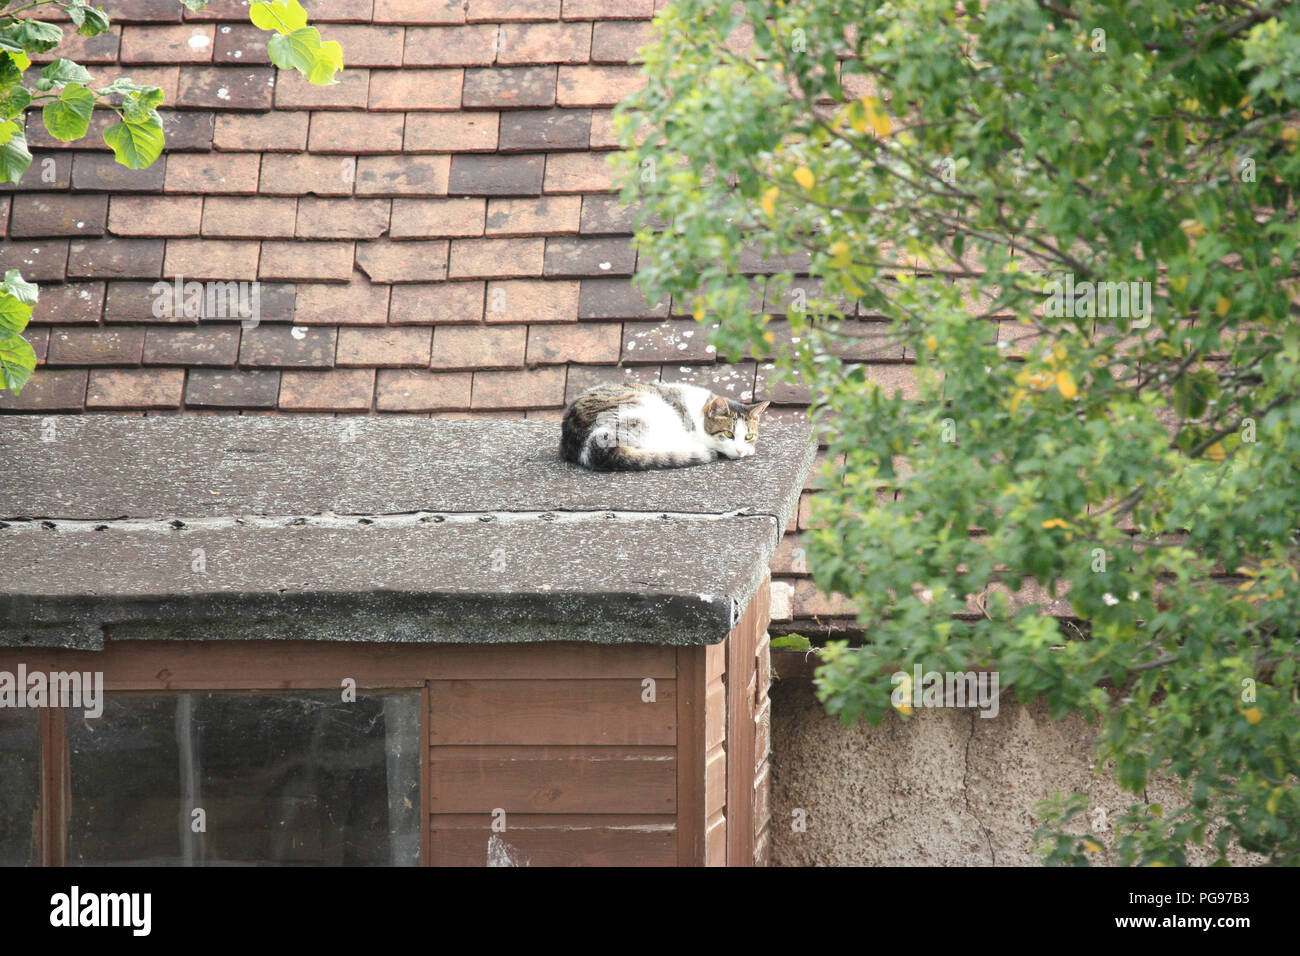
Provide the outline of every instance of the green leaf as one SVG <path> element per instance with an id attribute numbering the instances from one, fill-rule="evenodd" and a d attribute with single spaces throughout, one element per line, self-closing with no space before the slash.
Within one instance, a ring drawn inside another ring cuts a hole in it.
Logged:
<path id="1" fill-rule="evenodd" d="M 770 643 L 772 648 L 787 648 L 797 650 L 808 650 L 812 648 L 812 644 L 807 637 L 795 634 L 772 638 Z"/>
<path id="2" fill-rule="evenodd" d="M 91 75 L 85 68 L 70 60 L 64 58 L 60 58 L 42 68 L 41 77 L 52 85 L 60 85 L 69 83 L 88 84 L 91 79 Z"/>
<path id="3" fill-rule="evenodd" d="M 38 301 L 39 289 L 36 285 L 23 279 L 19 270 L 11 269 L 5 272 L 3 282 L 0 282 L 0 293 L 11 295 L 27 305 L 34 305 Z"/>
<path id="4" fill-rule="evenodd" d="M 47 103 L 43 109 L 43 120 L 46 128 L 52 137 L 66 143 L 85 137 L 96 102 L 94 94 L 79 83 L 68 83 L 58 98 Z"/>
<path id="5" fill-rule="evenodd" d="M 150 87 L 138 84 L 127 77 L 119 77 L 106 86 L 101 87 L 96 90 L 101 96 L 128 95 L 150 89 L 156 89 L 156 87 Z"/>
<path id="6" fill-rule="evenodd" d="M 0 96 L 0 116 L 12 118 L 20 115 L 31 103 L 31 92 L 22 86 L 14 86 L 5 91 L 3 96 Z"/>
<path id="7" fill-rule="evenodd" d="M 1188 419 L 1198 419 L 1204 415 L 1208 407 L 1209 400 L 1218 393 L 1218 379 L 1214 372 L 1207 369 L 1186 372 L 1177 382 L 1174 389 L 1175 409 L 1181 417 Z"/>
<path id="8" fill-rule="evenodd" d="M 181 0 L 185 7 L 192 11 L 200 11 L 206 8 L 208 0 Z"/>
<path id="9" fill-rule="evenodd" d="M 165 93 L 159 87 L 144 87 L 136 92 L 128 94 L 122 106 L 123 113 L 128 121 L 146 121 L 151 114 L 155 113 L 157 108 L 163 101 Z"/>
<path id="10" fill-rule="evenodd" d="M 36 355 L 30 344 L 21 335 L 0 333 L 0 385 L 18 394 L 36 368 Z"/>
<path id="11" fill-rule="evenodd" d="M 76 0 L 65 8 L 71 20 L 78 29 L 78 33 L 85 36 L 95 36 L 106 32 L 110 26 L 110 20 L 102 9 L 89 6 L 84 0 Z"/>
<path id="12" fill-rule="evenodd" d="M 317 85 L 330 85 L 338 82 L 333 74 L 344 69 L 342 46 L 336 41 L 326 41 L 321 44 L 315 61 L 307 76 L 308 81 Z"/>
<path id="13" fill-rule="evenodd" d="M 319 31 L 313 27 L 304 27 L 287 34 L 279 34 L 270 38 L 267 45 L 268 54 L 273 63 L 281 69 L 293 69 L 307 75 L 315 65 L 321 46 Z"/>
<path id="14" fill-rule="evenodd" d="M 16 297 L 6 292 L 0 292 L 0 330 L 16 333 L 21 332 L 27 325 L 33 310 L 32 306 L 21 301 Z"/>
<path id="15" fill-rule="evenodd" d="M 273 0 L 269 3 L 261 2 L 253 3 L 250 8 L 250 19 L 253 24 L 263 30 L 269 31 L 273 30 L 281 34 L 289 34 L 308 25 L 308 14 L 297 0 Z"/>
<path id="16" fill-rule="evenodd" d="M 161 155 L 165 142 L 161 121 L 156 112 L 144 120 L 125 120 L 104 129 L 104 141 L 112 148 L 118 162 L 130 168 L 140 169 L 147 168 Z"/>
<path id="17" fill-rule="evenodd" d="M 10 43 L 15 44 L 22 52 L 46 52 L 59 44 L 63 37 L 62 29 L 56 24 L 35 20 L 22 20 L 15 24 L 0 29 L 0 34 L 7 42 L 4 48 L 11 49 Z"/>
<path id="18" fill-rule="evenodd" d="M 16 183 L 20 180 L 32 161 L 32 156 L 28 150 L 24 131 L 20 129 L 12 134 L 10 138 L 0 146 L 0 181 Z"/>

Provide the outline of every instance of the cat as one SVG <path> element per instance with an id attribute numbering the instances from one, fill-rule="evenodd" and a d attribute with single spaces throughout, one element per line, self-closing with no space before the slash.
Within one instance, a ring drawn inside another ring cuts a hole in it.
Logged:
<path id="1" fill-rule="evenodd" d="M 565 411 L 562 424 L 561 458 L 597 471 L 644 470 L 681 467 L 713 461 L 719 458 L 739 459 L 754 454 L 760 416 L 770 403 L 741 404 L 714 394 L 705 388 L 682 384 L 600 384 L 581 393 Z"/>

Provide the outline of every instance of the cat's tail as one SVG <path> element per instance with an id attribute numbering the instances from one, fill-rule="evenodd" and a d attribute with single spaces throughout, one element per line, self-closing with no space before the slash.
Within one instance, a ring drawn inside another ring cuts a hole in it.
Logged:
<path id="1" fill-rule="evenodd" d="M 716 460 L 716 453 L 710 449 L 702 448 L 662 452 L 658 451 L 649 451 L 621 445 L 605 447 L 590 441 L 583 453 L 583 464 L 596 471 L 632 471 L 675 468 L 710 462 Z"/>

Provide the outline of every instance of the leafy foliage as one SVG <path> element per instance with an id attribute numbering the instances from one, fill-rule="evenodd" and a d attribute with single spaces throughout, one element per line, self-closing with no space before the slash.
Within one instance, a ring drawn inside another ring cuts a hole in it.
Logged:
<path id="1" fill-rule="evenodd" d="M 35 366 L 35 355 L 31 346 L 20 334 L 29 321 L 38 293 L 36 286 L 23 280 L 17 270 L 7 270 L 0 285 L 0 382 L 4 387 L 17 392 L 30 376 Z"/>
<path id="2" fill-rule="evenodd" d="M 252 22 L 261 29 L 277 33 L 268 41 L 268 55 L 279 68 L 298 70 L 313 83 L 327 85 L 337 83 L 333 75 L 343 68 L 341 45 L 335 41 L 322 42 L 319 32 L 307 24 L 307 13 L 297 0 L 273 0 L 251 4 L 250 15 Z"/>
<path id="3" fill-rule="evenodd" d="M 1080 711 L 1099 722 L 1098 755 L 1137 796 L 1156 772 L 1181 782 L 1181 805 L 1157 808 L 1137 799 L 1115 826 L 1110 851 L 1120 863 L 1184 863 L 1186 846 L 1212 840 L 1221 860 L 1232 842 L 1279 862 L 1300 863 L 1297 517 L 1300 513 L 1300 342 L 1295 189 L 1300 182 L 1300 8 L 1286 0 L 1209 4 L 1184 0 L 1003 0 L 982 6 L 948 0 L 749 0 L 735 5 L 680 0 L 660 15 L 658 39 L 645 50 L 647 86 L 622 109 L 624 198 L 644 203 L 641 280 L 650 294 L 694 301 L 696 318 L 721 323 L 712 340 L 725 355 L 770 357 L 788 379 L 807 385 L 831 463 L 806 551 L 818 586 L 851 597 L 868 642 L 827 646 L 816 684 L 827 709 L 847 721 L 886 717 L 894 666 L 951 672 L 993 666 L 1021 700 L 1044 699 L 1054 717 Z M 768 282 L 769 303 L 804 261 L 821 293 L 790 299 L 788 334 L 752 309 L 753 282 L 742 267 L 756 254 L 789 269 Z M 1078 800 L 1045 806 L 1041 836 L 1050 863 L 1085 863 L 1103 848 L 1077 831 Z M 916 394 L 885 394 L 865 361 L 896 361 L 915 358 Z M 1068 599 L 1076 624 L 1046 613 L 1049 596 Z"/>
<path id="4" fill-rule="evenodd" d="M 103 128 L 103 140 L 113 151 L 117 162 L 132 169 L 148 168 L 165 150 L 164 130 L 158 108 L 163 104 L 163 90 L 121 78 L 95 89 L 88 69 L 63 57 L 43 66 L 28 87 L 29 54 L 45 54 L 61 44 L 64 30 L 59 25 L 21 15 L 34 8 L 47 5 L 62 8 L 80 35 L 92 37 L 109 31 L 111 22 L 105 11 L 82 0 L 36 0 L 8 11 L 0 1 L 0 181 L 18 183 L 32 162 L 24 126 L 27 109 L 39 104 L 45 130 L 55 139 L 68 143 L 87 136 L 95 109 L 113 110 L 120 120 Z M 313 84 L 336 84 L 335 74 L 343 69 L 342 48 L 336 41 L 322 42 L 318 31 L 307 24 L 307 14 L 297 0 L 275 0 L 251 5 L 250 18 L 259 28 L 276 32 L 267 45 L 272 61 L 281 67 L 299 70 Z M 35 353 L 21 336 L 36 297 L 33 285 L 31 303 L 16 297 L 12 280 L 26 286 L 15 272 L 0 289 L 0 387 L 18 392 L 35 368 Z M 189 10 L 203 10 L 208 0 L 179 0 Z"/>

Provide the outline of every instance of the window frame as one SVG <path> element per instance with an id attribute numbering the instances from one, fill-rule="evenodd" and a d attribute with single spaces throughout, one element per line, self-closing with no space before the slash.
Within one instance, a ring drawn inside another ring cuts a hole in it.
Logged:
<path id="1" fill-rule="evenodd" d="M 293 641 L 186 642 L 121 641 L 102 651 L 0 647 L 0 669 L 15 672 L 21 662 L 29 672 L 78 671 L 103 672 L 105 694 L 278 693 L 302 690 L 341 690 L 343 676 L 355 678 L 357 691 L 420 691 L 420 866 L 429 866 L 431 834 L 430 685 L 426 647 L 403 646 L 375 661 L 375 644 L 332 645 Z M 48 706 L 39 710 L 40 808 L 38 823 L 39 867 L 67 866 L 67 828 L 71 797 L 71 768 L 65 707 Z M 322 666 L 313 659 L 327 646 L 331 651 L 318 655 L 332 659 L 329 665 L 352 664 L 350 672 L 335 679 L 319 676 Z M 179 659 L 185 663 L 177 680 L 168 665 Z"/>

